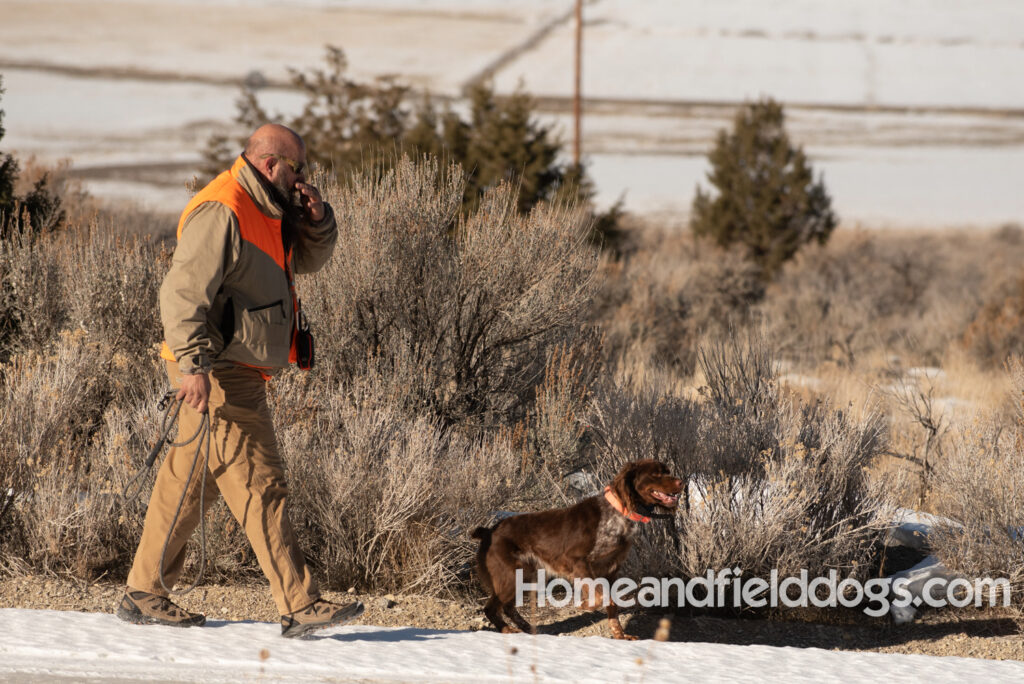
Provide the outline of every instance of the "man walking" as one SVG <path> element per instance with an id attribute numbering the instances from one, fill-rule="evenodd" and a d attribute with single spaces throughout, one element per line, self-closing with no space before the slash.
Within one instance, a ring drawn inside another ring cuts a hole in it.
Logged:
<path id="1" fill-rule="evenodd" d="M 188 477 L 195 455 L 195 444 L 171 449 L 160 469 L 147 510 L 143 532 L 117 615 L 130 623 L 187 626 L 204 624 L 205 616 L 186 611 L 170 601 L 165 587 L 172 587 L 183 570 L 186 541 L 219 491 L 248 537 L 281 614 L 282 636 L 293 637 L 352 619 L 364 610 L 360 602 L 336 604 L 323 600 L 305 562 L 286 511 L 287 486 L 266 399 L 265 381 L 277 370 L 296 360 L 296 302 L 292 274 L 316 272 L 328 261 L 338 236 L 332 208 L 322 200 L 318 189 L 305 182 L 305 145 L 295 131 L 270 123 L 255 131 L 235 164 L 200 191 L 185 208 L 178 225 L 178 246 L 160 292 L 160 310 L 165 336 L 162 354 L 172 386 L 180 388 L 179 440 L 194 434 L 207 413 L 210 421 L 211 444 L 207 471 Z M 188 488 L 176 524 L 170 529 L 184 489 Z M 205 501 L 199 502 L 202 481 L 205 477 Z"/>

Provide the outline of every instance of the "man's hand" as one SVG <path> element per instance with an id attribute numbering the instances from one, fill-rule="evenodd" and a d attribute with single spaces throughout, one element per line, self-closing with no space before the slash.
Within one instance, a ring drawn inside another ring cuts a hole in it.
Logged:
<path id="1" fill-rule="evenodd" d="M 324 205 L 320 194 L 317 188 L 307 183 L 296 181 L 295 185 L 295 189 L 301 193 L 302 204 L 311 222 L 316 223 L 320 222 L 324 218 L 325 212 Z"/>
<path id="2" fill-rule="evenodd" d="M 181 388 L 175 398 L 182 400 L 200 413 L 206 413 L 207 411 L 211 384 L 207 373 L 197 373 L 192 375 L 183 375 L 182 378 Z"/>

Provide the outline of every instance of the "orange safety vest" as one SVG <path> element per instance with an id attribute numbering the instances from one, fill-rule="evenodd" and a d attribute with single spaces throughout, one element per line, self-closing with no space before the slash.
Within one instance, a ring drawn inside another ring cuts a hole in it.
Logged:
<path id="1" fill-rule="evenodd" d="M 231 168 L 220 174 L 192 198 L 181 215 L 177 229 L 177 237 L 180 241 L 183 228 L 189 216 L 201 205 L 207 202 L 218 202 L 232 211 L 238 221 L 241 238 L 266 254 L 283 270 L 288 281 L 293 307 L 292 341 L 289 356 L 289 363 L 295 363 L 297 359 L 296 340 L 296 328 L 298 305 L 291 269 L 292 250 L 285 254 L 281 230 L 281 220 L 268 217 L 259 208 L 237 179 L 240 172 L 248 163 L 240 155 Z M 161 351 L 161 357 L 170 361 L 177 361 L 164 340 Z"/>

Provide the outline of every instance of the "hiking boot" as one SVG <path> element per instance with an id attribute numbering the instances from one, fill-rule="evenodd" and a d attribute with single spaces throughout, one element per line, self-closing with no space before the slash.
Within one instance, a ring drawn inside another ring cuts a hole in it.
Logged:
<path id="1" fill-rule="evenodd" d="M 199 626 L 205 624 L 205 615 L 192 613 L 181 608 L 165 597 L 138 590 L 127 589 L 120 602 L 116 612 L 117 617 L 124 621 L 135 624 L 156 624 L 179 627 Z"/>
<path id="2" fill-rule="evenodd" d="M 361 615 L 364 610 L 363 603 L 356 601 L 341 604 L 333 603 L 322 599 L 318 599 L 306 608 L 281 617 L 282 636 L 288 638 L 301 637 L 315 630 L 343 624 Z"/>

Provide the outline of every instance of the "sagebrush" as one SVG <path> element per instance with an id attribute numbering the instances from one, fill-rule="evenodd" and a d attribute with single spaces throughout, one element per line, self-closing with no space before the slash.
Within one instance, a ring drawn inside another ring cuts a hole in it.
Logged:
<path id="1" fill-rule="evenodd" d="M 885 404 L 848 406 L 788 387 L 779 369 L 864 368 L 876 345 L 904 357 L 940 361 L 963 341 L 963 332 L 1001 280 L 984 266 L 1018 259 L 1021 249 L 994 235 L 962 244 L 952 235 L 924 250 L 926 259 L 911 261 L 914 237 L 856 236 L 804 251 L 767 284 L 738 252 L 720 252 L 683 235 L 648 233 L 618 260 L 599 255 L 587 241 L 588 214 L 576 205 L 542 203 L 525 215 L 516 208 L 516 187 L 501 184 L 484 195 L 477 210 L 464 214 L 462 175 L 435 162 L 397 158 L 391 166 L 339 182 L 317 178 L 339 218 L 340 244 L 327 268 L 297 283 L 318 340 L 318 366 L 310 373 L 287 370 L 269 384 L 271 402 L 291 484 L 291 512 L 306 552 L 328 587 L 452 593 L 472 587 L 472 545 L 465 532 L 503 512 L 563 506 L 597 491 L 625 461 L 658 457 L 688 480 L 681 514 L 673 521 L 644 529 L 629 570 L 702 576 L 707 567 L 739 567 L 753 576 L 772 568 L 840 568 L 853 574 L 866 573 L 895 491 L 880 491 L 874 474 L 881 454 L 892 450 Z M 0 393 L 0 545 L 7 570 L 63 571 L 84 577 L 124 577 L 134 550 L 145 500 L 125 506 L 116 497 L 156 436 L 156 400 L 167 384 L 154 347 L 160 339 L 155 296 L 172 248 L 153 238 L 128 236 L 116 225 L 98 221 L 50 235 L 0 240 Z M 207 517 L 212 577 L 227 580 L 259 575 L 237 526 L 219 506 Z M 955 299 L 948 283 L 972 285 Z"/>

